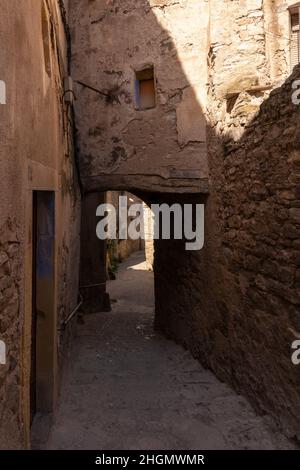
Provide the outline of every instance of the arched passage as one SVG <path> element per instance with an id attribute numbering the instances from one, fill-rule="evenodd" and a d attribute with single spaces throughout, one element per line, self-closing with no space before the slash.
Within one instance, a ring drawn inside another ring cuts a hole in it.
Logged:
<path id="1" fill-rule="evenodd" d="M 170 219 L 165 222 L 170 222 L 170 239 L 163 239 L 161 232 L 159 238 L 154 241 L 154 267 L 155 289 L 155 326 L 165 333 L 171 335 L 181 341 L 185 342 L 185 331 L 189 331 L 192 327 L 189 313 L 194 310 L 188 308 L 194 298 L 187 286 L 189 271 L 199 260 L 199 250 L 191 251 L 186 249 L 185 227 L 182 227 L 183 238 L 179 240 L 174 238 L 174 217 L 170 211 Z M 96 227 L 99 219 L 96 215 L 97 207 L 107 201 L 104 192 L 91 192 L 84 195 L 82 218 L 81 267 L 81 293 L 84 299 L 83 310 L 87 313 L 101 312 L 109 309 L 109 299 L 106 290 L 106 254 L 107 246 L 106 242 L 97 238 Z M 184 222 L 185 207 L 188 205 L 194 209 L 197 205 L 206 203 L 207 195 L 203 194 L 180 194 L 164 192 L 145 192 L 136 187 L 129 190 L 151 207 L 164 205 L 171 209 L 178 204 L 182 210 L 182 226 Z M 195 231 L 195 218 L 188 221 Z M 175 333 L 180 330 L 180 335 Z M 160 218 L 161 226 L 162 230 L 162 220 Z"/>

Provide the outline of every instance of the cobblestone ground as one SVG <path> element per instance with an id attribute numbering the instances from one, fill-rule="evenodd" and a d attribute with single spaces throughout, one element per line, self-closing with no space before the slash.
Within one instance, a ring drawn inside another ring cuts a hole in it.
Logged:
<path id="1" fill-rule="evenodd" d="M 267 419 L 257 416 L 247 401 L 215 378 L 213 374 L 206 370 L 181 347 L 153 332 L 153 273 L 146 271 L 141 254 L 135 254 L 121 266 L 117 280 L 109 283 L 109 289 L 113 303 L 113 312 L 86 316 L 84 324 L 78 326 L 78 333 L 74 346 L 71 363 L 63 378 L 59 409 L 46 447 L 50 449 L 157 449 L 161 450 L 178 449 L 284 449 L 293 448 L 289 442 L 271 427 Z"/>

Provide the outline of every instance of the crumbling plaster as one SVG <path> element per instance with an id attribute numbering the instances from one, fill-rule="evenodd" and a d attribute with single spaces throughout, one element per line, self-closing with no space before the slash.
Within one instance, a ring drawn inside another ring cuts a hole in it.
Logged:
<path id="1" fill-rule="evenodd" d="M 129 188 L 167 190 L 195 192 L 208 190 L 208 172 L 206 152 L 206 91 L 207 75 L 206 62 L 207 50 L 208 2 L 204 0 L 187 0 L 182 2 L 166 1 L 162 2 L 141 0 L 111 1 L 99 1 L 93 2 L 72 0 L 71 19 L 73 43 L 72 73 L 74 78 L 112 95 L 110 99 L 106 99 L 79 84 L 76 88 L 76 115 L 78 128 L 82 177 L 86 189 L 118 189 L 125 184 Z M 157 93 L 157 106 L 153 109 L 137 111 L 134 100 L 135 72 L 151 64 L 155 69 Z"/>

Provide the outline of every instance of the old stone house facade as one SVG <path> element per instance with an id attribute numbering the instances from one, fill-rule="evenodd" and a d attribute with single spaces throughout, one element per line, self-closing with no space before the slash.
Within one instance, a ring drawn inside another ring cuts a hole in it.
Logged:
<path id="1" fill-rule="evenodd" d="M 64 77 L 68 75 L 68 43 L 65 4 L 54 0 L 42 1 L 38 0 L 11 0 L 1 2 L 0 31 L 1 44 L 0 63 L 1 79 L 6 85 L 6 105 L 1 105 L 0 146 L 1 190 L 0 213 L 0 339 L 6 346 L 6 365 L 0 365 L 0 448 L 17 448 L 28 446 L 31 415 L 37 411 L 48 412 L 54 408 L 57 394 L 57 374 L 65 340 L 69 333 L 68 329 L 62 329 L 63 322 L 77 305 L 80 213 L 80 193 L 74 160 L 72 110 L 64 98 Z"/>
<path id="2" fill-rule="evenodd" d="M 299 436 L 300 372 L 291 362 L 291 342 L 300 337 L 300 190 L 299 107 L 292 103 L 293 81 L 299 77 L 299 67 L 293 68 L 299 61 L 299 10 L 295 1 L 275 0 L 71 0 L 67 2 L 51 0 L 6 1 L 2 16 L 0 34 L 9 46 L 0 53 L 1 77 L 7 85 L 7 104 L 1 107 L 1 229 L 0 288 L 1 292 L 0 337 L 7 343 L 7 365 L 0 367 L 0 447 L 29 446 L 30 410 L 34 399 L 42 411 L 55 408 L 58 368 L 70 328 L 63 323 L 77 306 L 79 251 L 80 187 L 82 195 L 81 265 L 80 284 L 87 287 L 81 292 L 90 309 L 101 308 L 105 291 L 105 255 L 102 243 L 95 238 L 96 206 L 105 199 L 104 191 L 130 191 L 146 202 L 204 202 L 206 215 L 205 246 L 201 252 L 186 252 L 181 241 L 155 241 L 156 327 L 185 346 L 220 378 L 248 397 L 258 410 L 270 414 L 289 436 Z M 34 382 L 39 398 L 31 396 L 33 300 L 36 290 L 52 292 L 51 300 L 36 306 L 42 359 Z M 77 149 L 74 145 L 74 127 L 72 107 L 65 96 L 64 79 L 69 74 L 74 82 Z M 31 261 L 38 259 L 39 245 L 50 254 L 50 268 Z M 34 244 L 40 232 L 48 244 Z M 36 229 L 41 212 L 41 231 Z"/>

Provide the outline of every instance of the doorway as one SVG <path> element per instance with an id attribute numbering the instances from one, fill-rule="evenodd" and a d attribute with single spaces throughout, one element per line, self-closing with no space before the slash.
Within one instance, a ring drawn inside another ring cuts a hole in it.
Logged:
<path id="1" fill-rule="evenodd" d="M 30 405 L 31 425 L 37 412 L 44 413 L 51 412 L 53 408 L 56 355 L 55 338 L 56 327 L 55 308 L 55 193 L 51 191 L 33 191 L 32 255 L 32 319 L 31 354 Z"/>

